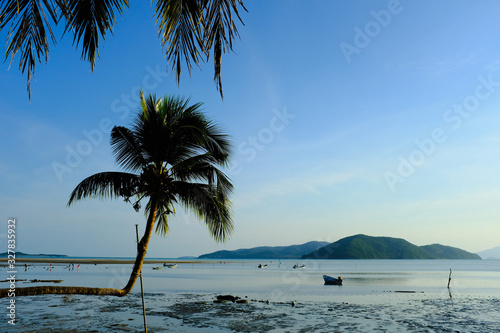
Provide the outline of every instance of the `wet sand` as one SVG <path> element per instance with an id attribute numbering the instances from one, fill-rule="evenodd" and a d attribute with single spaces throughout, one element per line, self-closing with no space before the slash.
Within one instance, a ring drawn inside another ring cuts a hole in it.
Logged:
<path id="1" fill-rule="evenodd" d="M 148 330 L 152 332 L 354 332 L 469 332 L 489 333 L 500 331 L 500 300 L 494 298 L 470 296 L 452 300 L 435 295 L 400 295 L 392 294 L 385 298 L 365 297 L 350 297 L 346 299 L 333 299 L 328 302 L 297 302 L 294 307 L 288 302 L 263 301 L 249 298 L 249 304 L 228 303 L 214 304 L 215 294 L 180 294 L 146 293 L 146 301 Z M 12 332 L 56 332 L 94 332 L 138 332 L 143 330 L 142 308 L 140 295 L 136 293 L 120 299 L 107 296 L 96 297 L 79 295 L 58 297 L 47 295 L 19 299 L 19 307 L 26 309 L 19 315 L 19 321 Z"/>

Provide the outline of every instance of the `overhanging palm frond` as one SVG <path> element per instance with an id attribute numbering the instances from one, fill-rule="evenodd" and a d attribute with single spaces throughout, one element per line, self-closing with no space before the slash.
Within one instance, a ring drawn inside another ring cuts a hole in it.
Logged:
<path id="1" fill-rule="evenodd" d="M 202 39 L 203 30 L 201 24 L 202 10 L 199 0 L 157 0 L 155 16 L 163 47 L 166 52 L 167 61 L 171 64 L 172 71 L 175 73 L 178 84 L 180 83 L 180 77 L 182 69 L 182 59 L 186 62 L 187 69 L 191 75 L 192 66 L 191 61 L 198 66 L 200 61 L 200 56 L 203 51 L 203 43 Z"/>
<path id="2" fill-rule="evenodd" d="M 7 41 L 6 58 L 11 57 L 11 64 L 16 54 L 20 51 L 20 57 L 19 68 L 23 74 L 27 68 L 27 88 L 29 99 L 31 96 L 31 79 L 34 75 L 35 67 L 37 60 L 40 64 L 43 58 L 47 61 L 49 49 L 47 30 L 53 43 L 57 43 L 56 42 L 51 26 L 51 22 L 57 25 L 56 4 L 59 1 L 47 0 L 11 0 L 4 1 L 0 8 L 0 31 L 11 21 L 11 25 L 8 34 Z M 50 22 L 46 13 L 50 15 L 51 20 Z"/>
<path id="3" fill-rule="evenodd" d="M 95 197 L 102 198 L 108 198 L 121 197 L 128 198 L 136 194 L 140 186 L 140 177 L 134 174 L 121 172 L 101 172 L 88 177 L 78 184 L 72 192 L 68 202 L 68 206 L 72 205 L 76 200 L 80 200 L 84 198 L 91 198 Z"/>
<path id="4" fill-rule="evenodd" d="M 204 50 L 208 60 L 210 57 L 210 53 L 213 47 L 214 71 L 214 80 L 221 95 L 223 97 L 222 87 L 221 66 L 222 54 L 228 50 L 232 51 L 233 39 L 240 36 L 232 17 L 232 11 L 236 15 L 241 23 L 243 23 L 238 11 L 238 4 L 246 11 L 242 0 L 209 0 L 204 2 L 204 8 L 207 10 L 204 18 L 204 34 L 203 38 L 204 44 Z"/>
<path id="5" fill-rule="evenodd" d="M 239 36 L 233 17 L 233 13 L 238 17 L 239 21 L 243 23 L 238 11 L 238 5 L 245 9 L 242 0 L 158 0 L 155 13 L 159 27 L 159 32 L 167 58 L 179 84 L 182 67 L 182 59 L 191 75 L 192 63 L 198 66 L 203 60 L 201 56 L 202 52 L 208 61 L 213 48 L 214 68 L 214 80 L 222 98 L 223 96 L 221 74 L 221 64 L 222 54 L 232 49 L 233 39 Z"/>
<path id="6" fill-rule="evenodd" d="M 67 0 L 63 1 L 62 12 L 67 22 L 65 31 L 72 30 L 74 35 L 73 42 L 78 46 L 82 40 L 82 58 L 90 62 L 92 71 L 93 71 L 96 59 L 99 55 L 99 39 L 105 40 L 106 34 L 108 31 L 112 33 L 113 24 L 115 23 L 115 12 L 122 14 L 125 8 L 129 6 L 128 0 Z"/>

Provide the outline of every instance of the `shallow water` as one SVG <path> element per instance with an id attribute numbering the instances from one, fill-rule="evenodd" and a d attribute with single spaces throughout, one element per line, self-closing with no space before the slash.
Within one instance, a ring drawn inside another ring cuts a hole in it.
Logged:
<path id="1" fill-rule="evenodd" d="M 414 332 L 500 332 L 500 261 L 406 260 L 362 260 L 302 261 L 297 263 L 306 265 L 305 269 L 292 269 L 296 261 L 263 261 L 180 263 L 177 268 L 151 269 L 162 265 L 145 265 L 144 270 L 148 331 L 153 332 Z M 72 295 L 68 296 L 47 295 L 16 298 L 17 323 L 14 328 L 4 320 L 0 325 L 0 331 L 19 332 L 134 332 L 142 330 L 143 324 L 139 282 L 131 294 L 123 298 Z M 45 265 L 31 265 L 27 271 L 18 272 L 17 279 L 63 279 L 62 285 L 78 285 L 121 288 L 126 283 L 132 265 L 81 265 L 80 269 L 70 270 L 64 265 L 55 265 L 51 270 Z M 230 303 L 216 304 L 212 301 L 220 294 L 230 294 L 249 300 L 248 304 Z M 344 277 L 344 286 L 324 286 L 322 274 Z M 450 289 L 446 288 L 450 267 L 453 271 Z M 256 268 L 259 263 L 268 264 L 268 268 Z M 17 287 L 33 285 L 18 281 Z M 1 268 L 0 274 L 6 275 L 6 268 Z"/>

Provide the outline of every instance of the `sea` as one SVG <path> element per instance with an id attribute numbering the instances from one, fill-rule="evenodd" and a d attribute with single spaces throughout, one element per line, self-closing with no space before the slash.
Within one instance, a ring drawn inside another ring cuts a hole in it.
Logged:
<path id="1" fill-rule="evenodd" d="M 500 332 L 500 261 L 496 260 L 196 260 L 164 259 L 177 262 L 177 267 L 169 268 L 159 264 L 145 264 L 143 268 L 143 284 L 147 332 L 489 332 Z M 126 297 L 70 295 L 44 295 L 15 298 L 16 310 L 15 325 L 8 324 L 9 297 L 1 300 L 5 314 L 1 316 L 0 332 L 144 332 L 144 322 L 140 281 Z M 121 288 L 126 284 L 132 268 L 132 264 L 78 264 L 79 258 L 74 258 L 74 264 L 30 264 L 25 271 L 24 262 L 18 266 L 16 279 L 26 279 L 16 283 L 17 288 L 41 284 L 29 280 L 63 280 L 56 285 Z M 343 286 L 324 285 L 323 275 L 343 278 Z M 243 302 L 214 303 L 219 295 L 230 295 L 240 298 Z M 8 277 L 7 267 L 0 267 L 0 281 Z M 1 282 L 0 288 L 7 288 L 9 283 Z M 304 269 L 292 267 L 304 265 Z"/>

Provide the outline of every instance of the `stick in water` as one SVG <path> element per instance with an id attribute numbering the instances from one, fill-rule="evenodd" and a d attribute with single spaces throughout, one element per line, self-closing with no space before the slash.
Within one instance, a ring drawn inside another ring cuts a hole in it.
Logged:
<path id="1" fill-rule="evenodd" d="M 449 289 L 450 288 L 450 284 L 451 280 L 452 269 L 450 267 L 450 272 L 449 277 L 448 284 L 447 288 Z"/>

